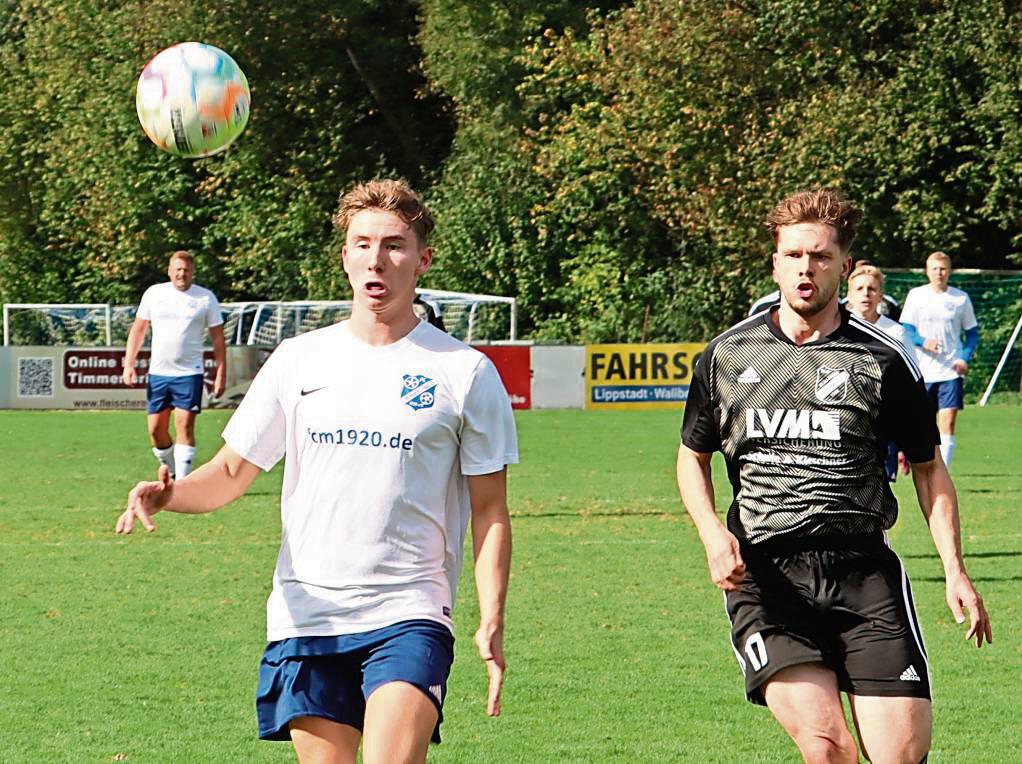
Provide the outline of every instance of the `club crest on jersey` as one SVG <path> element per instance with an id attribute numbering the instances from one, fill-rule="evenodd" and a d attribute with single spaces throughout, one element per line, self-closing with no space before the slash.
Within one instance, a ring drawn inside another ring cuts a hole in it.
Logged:
<path id="1" fill-rule="evenodd" d="M 840 403 L 846 399 L 848 383 L 850 376 L 846 369 L 834 369 L 824 366 L 818 369 L 815 387 L 815 394 L 817 399 L 824 403 Z"/>
<path id="2" fill-rule="evenodd" d="M 401 394 L 401 401 L 414 410 L 431 408 L 435 401 L 435 390 L 438 384 L 436 381 L 419 374 L 405 374 L 402 379 L 403 383 Z"/>

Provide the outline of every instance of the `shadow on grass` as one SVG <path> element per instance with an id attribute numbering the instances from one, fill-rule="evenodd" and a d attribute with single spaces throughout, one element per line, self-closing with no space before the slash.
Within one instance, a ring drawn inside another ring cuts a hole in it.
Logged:
<path id="1" fill-rule="evenodd" d="M 965 555 L 966 559 L 987 558 L 1018 557 L 1022 556 L 1022 551 L 1009 551 L 1005 552 L 970 552 Z M 910 559 L 937 559 L 938 555 L 935 551 L 931 553 L 901 554 L 900 557 Z"/>
<path id="2" fill-rule="evenodd" d="M 974 583 L 987 582 L 1018 582 L 1022 581 L 1022 576 L 970 576 L 970 580 Z M 945 584 L 945 578 L 937 576 L 913 576 L 912 581 L 917 583 L 920 582 L 928 582 L 941 584 Z"/>
<path id="3" fill-rule="evenodd" d="M 514 520 L 550 518 L 555 517 L 583 518 L 588 517 L 618 517 L 655 516 L 669 516 L 674 513 L 658 510 L 639 510 L 635 511 L 621 510 L 607 510 L 595 511 L 583 509 L 571 510 L 545 512 L 524 512 L 520 513 L 512 511 L 510 516 Z"/>

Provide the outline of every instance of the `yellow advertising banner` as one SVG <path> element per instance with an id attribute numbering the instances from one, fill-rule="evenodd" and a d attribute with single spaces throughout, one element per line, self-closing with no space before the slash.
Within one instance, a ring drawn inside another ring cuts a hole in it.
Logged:
<path id="1" fill-rule="evenodd" d="M 695 363 L 707 343 L 655 343 L 651 344 L 607 344 L 586 346 L 586 389 L 585 408 L 590 409 L 627 409 L 636 410 L 681 408 L 685 405 Z"/>

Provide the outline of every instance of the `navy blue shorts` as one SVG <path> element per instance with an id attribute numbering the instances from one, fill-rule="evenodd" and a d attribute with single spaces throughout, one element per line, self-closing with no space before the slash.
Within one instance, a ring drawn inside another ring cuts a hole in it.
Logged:
<path id="1" fill-rule="evenodd" d="M 159 376 L 149 375 L 147 379 L 147 414 L 156 414 L 171 408 L 186 410 L 195 413 L 200 413 L 204 382 L 204 378 L 202 374 L 185 376 Z"/>
<path id="2" fill-rule="evenodd" d="M 964 380 L 959 377 L 955 379 L 926 384 L 927 392 L 938 410 L 945 409 L 951 409 L 960 410 L 964 408 Z"/>
<path id="3" fill-rule="evenodd" d="M 410 620 L 367 632 L 336 636 L 290 638 L 269 643 L 261 661 L 256 705 L 260 738 L 266 740 L 291 740 L 289 722 L 295 718 L 311 716 L 324 718 L 362 730 L 367 699 L 379 686 L 394 681 L 406 682 L 420 689 L 437 706 L 438 718 L 431 740 L 438 744 L 447 680 L 453 660 L 454 637 L 444 625 L 428 620 Z"/>

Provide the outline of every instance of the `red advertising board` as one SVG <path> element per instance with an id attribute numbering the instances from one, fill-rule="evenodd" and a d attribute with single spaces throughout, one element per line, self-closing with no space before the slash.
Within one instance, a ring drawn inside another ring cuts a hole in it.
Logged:
<path id="1" fill-rule="evenodd" d="M 490 359 L 495 365 L 507 391 L 514 409 L 531 409 L 531 346 L 515 345 L 488 345 L 475 348 Z"/>

